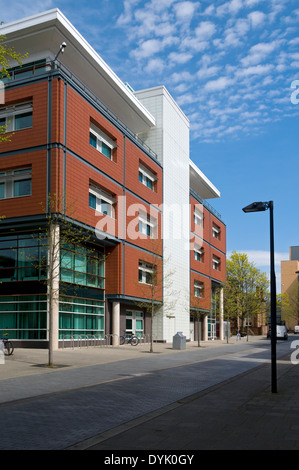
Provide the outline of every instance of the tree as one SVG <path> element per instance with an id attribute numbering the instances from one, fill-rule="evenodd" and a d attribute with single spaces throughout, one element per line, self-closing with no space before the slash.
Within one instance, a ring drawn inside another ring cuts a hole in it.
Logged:
<path id="1" fill-rule="evenodd" d="M 192 301 L 192 305 L 190 301 L 191 309 L 191 316 L 196 320 L 198 337 L 197 339 L 198 345 L 198 347 L 200 347 L 201 335 L 201 323 L 210 312 L 209 311 L 207 312 L 203 311 L 202 307 L 201 306 L 202 303 L 200 298 L 194 297 Z"/>
<path id="2" fill-rule="evenodd" d="M 65 291 L 64 286 L 68 286 L 68 281 L 64 282 L 61 276 L 61 267 L 65 270 L 73 269 L 69 255 L 74 246 L 78 254 L 78 276 L 82 272 L 87 271 L 87 265 L 91 273 L 90 277 L 97 279 L 98 259 L 95 255 L 96 251 L 92 244 L 94 240 L 94 234 L 83 227 L 75 224 L 76 203 L 72 201 L 67 201 L 67 197 L 54 194 L 51 196 L 49 195 L 47 207 L 43 209 L 45 216 L 45 224 L 39 228 L 39 238 L 42 242 L 48 253 L 47 260 L 43 261 L 47 268 L 47 275 L 45 281 L 47 288 L 49 319 L 48 331 L 49 335 L 48 358 L 48 367 L 54 367 L 54 345 L 56 341 L 54 337 L 58 325 L 54 325 L 54 318 L 58 319 L 58 314 L 55 315 L 55 311 L 58 313 L 59 298 Z M 100 260 L 104 260 L 104 253 Z M 77 283 L 81 285 L 79 279 Z M 64 200 L 65 206 L 63 211 Z"/>
<path id="3" fill-rule="evenodd" d="M 252 320 L 264 311 L 265 296 L 267 295 L 269 283 L 267 276 L 254 266 L 254 264 L 249 262 L 247 254 L 238 253 L 234 251 L 227 261 L 227 281 L 224 290 L 224 294 L 225 316 L 237 320 L 242 334 L 244 330 L 245 320 Z"/>
<path id="4" fill-rule="evenodd" d="M 28 53 L 22 55 L 19 53 L 17 53 L 13 47 L 9 48 L 5 43 L 6 38 L 4 35 L 0 35 L 0 80 L 3 78 L 10 78 L 9 69 L 9 62 L 14 59 L 21 67 L 22 63 L 22 60 L 28 56 Z M 6 135 L 5 134 L 8 126 L 0 126 L 0 142 L 9 141 L 12 134 Z"/>

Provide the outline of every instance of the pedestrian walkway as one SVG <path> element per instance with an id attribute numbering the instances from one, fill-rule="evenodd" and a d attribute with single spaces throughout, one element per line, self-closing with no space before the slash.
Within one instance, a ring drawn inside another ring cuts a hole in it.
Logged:
<path id="1" fill-rule="evenodd" d="M 154 353 L 150 354 L 147 346 L 133 347 L 129 345 L 113 348 L 86 348 L 56 351 L 54 355 L 55 368 L 47 368 L 47 351 L 19 349 L 0 366 L 0 419 L 7 424 L 0 433 L 0 449 L 54 449 L 143 450 L 155 450 L 262 449 L 297 449 L 299 445 L 298 425 L 299 411 L 299 366 L 290 362 L 291 342 L 278 345 L 278 394 L 272 394 L 270 387 L 269 340 L 250 337 L 248 343 L 244 337 L 239 343 L 232 337 L 228 345 L 224 340 L 202 342 L 200 348 L 194 343 L 187 343 L 186 350 L 175 351 L 170 344 L 154 344 Z"/>
<path id="2" fill-rule="evenodd" d="M 116 456 L 118 450 L 155 450 L 168 451 L 205 450 L 299 450 L 299 365 L 292 364 L 289 355 L 277 361 L 278 389 L 277 393 L 272 393 L 270 384 L 266 385 L 265 377 L 269 377 L 269 364 L 261 366 L 158 410 L 131 422 L 127 423 L 75 446 L 70 449 L 100 450 L 113 451 Z"/>

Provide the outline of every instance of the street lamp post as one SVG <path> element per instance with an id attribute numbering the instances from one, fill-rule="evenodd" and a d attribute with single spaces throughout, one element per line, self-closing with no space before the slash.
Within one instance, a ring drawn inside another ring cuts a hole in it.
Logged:
<path id="1" fill-rule="evenodd" d="M 264 211 L 268 209 L 270 210 L 270 277 L 271 321 L 271 373 L 272 393 L 277 393 L 277 376 L 276 353 L 276 321 L 277 323 L 276 314 L 276 286 L 274 252 L 274 234 L 273 211 L 273 200 L 268 202 L 255 202 L 247 206 L 242 209 L 245 213 L 253 212 L 257 212 Z"/>
<path id="2" fill-rule="evenodd" d="M 297 291 L 297 326 L 299 323 L 299 271 L 294 272 L 298 275 Z"/>

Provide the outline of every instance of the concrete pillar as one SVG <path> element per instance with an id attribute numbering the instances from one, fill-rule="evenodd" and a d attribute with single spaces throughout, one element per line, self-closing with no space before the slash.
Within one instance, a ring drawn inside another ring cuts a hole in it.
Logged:
<path id="1" fill-rule="evenodd" d="M 59 284 L 60 252 L 60 229 L 59 225 L 53 223 L 50 227 L 49 234 L 49 262 L 48 285 L 48 317 L 49 339 L 49 344 L 50 362 L 52 362 L 51 351 L 57 350 L 59 341 L 58 333 L 59 327 Z"/>
<path id="2" fill-rule="evenodd" d="M 223 324 L 224 318 L 224 301 L 223 303 L 224 295 L 224 290 L 222 286 L 220 289 L 219 302 L 220 302 L 219 311 L 220 311 L 219 318 L 219 328 L 220 340 L 223 340 L 224 338 L 224 329 L 223 331 L 224 322 Z"/>
<path id="3" fill-rule="evenodd" d="M 208 339 L 208 316 L 206 316 L 208 315 L 204 316 L 203 323 L 203 341 L 207 341 Z"/>
<path id="4" fill-rule="evenodd" d="M 113 302 L 112 307 L 112 345 L 114 346 L 119 344 L 120 328 L 120 303 L 118 302 Z"/>

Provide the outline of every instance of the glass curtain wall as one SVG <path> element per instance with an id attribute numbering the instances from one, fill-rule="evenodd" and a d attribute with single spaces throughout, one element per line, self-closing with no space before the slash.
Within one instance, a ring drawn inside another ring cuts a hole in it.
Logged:
<path id="1" fill-rule="evenodd" d="M 72 244 L 63 244 L 61 251 L 60 268 L 60 290 L 59 339 L 84 338 L 104 338 L 104 257 L 103 253 L 92 249 Z"/>
<path id="2" fill-rule="evenodd" d="M 47 310 L 48 298 L 47 293 L 48 245 L 46 237 L 42 234 L 29 234 L 0 237 L 0 336 L 7 332 L 11 339 L 26 340 L 47 340 Z M 95 337 L 99 338 L 104 337 L 104 289 L 105 285 L 104 270 L 104 253 L 88 248 L 70 244 L 61 246 L 60 255 L 60 275 L 59 292 L 60 296 L 59 311 L 59 338 L 63 339 L 67 336 L 73 336 Z"/>
<path id="3" fill-rule="evenodd" d="M 46 286 L 47 270 L 47 239 L 41 234 L 32 234 L 28 234 L 0 237 L 0 285 L 1 289 L 0 300 L 0 336 L 7 332 L 10 338 L 21 339 L 46 339 L 47 333 L 47 298 L 45 294 L 40 294 L 41 290 L 39 286 L 42 282 Z M 6 295 L 11 291 L 16 295 Z"/>

